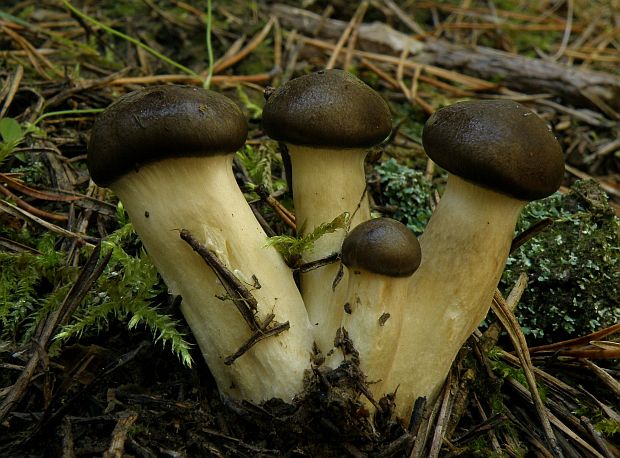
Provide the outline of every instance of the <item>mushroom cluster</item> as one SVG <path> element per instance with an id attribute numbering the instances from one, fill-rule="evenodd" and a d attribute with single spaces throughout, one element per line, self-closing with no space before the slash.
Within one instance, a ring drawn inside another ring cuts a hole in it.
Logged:
<path id="1" fill-rule="evenodd" d="M 244 144 L 248 130 L 244 115 L 234 102 L 216 92 L 187 86 L 157 86 L 130 93 L 107 108 L 94 125 L 88 149 L 88 165 L 94 182 L 111 188 L 122 201 L 145 248 L 171 291 L 182 296 L 181 309 L 222 394 L 259 403 L 275 397 L 289 401 L 303 390 L 304 373 L 311 368 L 313 351 L 320 350 L 328 367 L 336 367 L 345 356 L 337 351 L 337 337 L 346 331 L 368 381 L 372 397 L 395 396 L 398 415 L 406 422 L 418 396 L 436 396 L 461 345 L 486 315 L 505 263 L 519 213 L 527 201 L 547 196 L 559 188 L 563 174 L 563 155 L 551 131 L 537 115 L 513 100 L 461 102 L 437 111 L 424 126 L 423 145 L 431 159 L 450 173 L 446 190 L 419 241 L 402 223 L 388 218 L 371 219 L 364 169 L 366 150 L 384 141 L 391 132 L 391 114 L 385 100 L 354 76 L 341 70 L 326 70 L 293 79 L 269 95 L 262 114 L 265 133 L 286 145 L 291 158 L 293 199 L 299 234 L 305 234 L 343 214 L 350 214 L 350 227 L 322 236 L 302 261 L 313 262 L 330 257 L 341 260 L 302 274 L 300 289 L 280 254 L 272 247 L 237 184 L 232 169 L 233 153 Z"/>

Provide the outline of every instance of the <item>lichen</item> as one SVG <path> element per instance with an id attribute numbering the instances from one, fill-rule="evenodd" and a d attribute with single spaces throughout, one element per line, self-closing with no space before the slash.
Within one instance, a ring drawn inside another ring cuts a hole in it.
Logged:
<path id="1" fill-rule="evenodd" d="M 516 312 L 525 333 L 536 339 L 555 340 L 588 333 L 620 321 L 620 222 L 609 205 L 606 194 L 594 180 L 576 182 L 568 194 L 557 193 L 545 199 L 528 204 L 522 213 L 517 229 L 522 230 L 543 217 L 551 217 L 554 221 L 553 226 L 522 247 L 509 258 L 503 279 L 510 286 L 521 272 L 526 272 L 529 280 L 528 287 L 521 300 Z"/>

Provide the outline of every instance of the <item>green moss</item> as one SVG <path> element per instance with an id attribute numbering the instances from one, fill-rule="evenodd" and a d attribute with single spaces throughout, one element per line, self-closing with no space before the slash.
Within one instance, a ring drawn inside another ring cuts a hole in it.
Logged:
<path id="1" fill-rule="evenodd" d="M 581 181 L 574 184 L 569 194 L 564 195 L 557 193 L 546 199 L 531 203 L 524 210 L 518 226 L 519 231 L 544 217 L 554 218 L 554 225 L 521 248 L 509 258 L 503 280 L 508 285 L 513 284 L 520 272 L 528 272 L 529 283 L 516 312 L 525 333 L 537 339 L 555 340 L 588 333 L 620 321 L 620 222 L 608 204 L 606 195 L 594 181 Z"/>

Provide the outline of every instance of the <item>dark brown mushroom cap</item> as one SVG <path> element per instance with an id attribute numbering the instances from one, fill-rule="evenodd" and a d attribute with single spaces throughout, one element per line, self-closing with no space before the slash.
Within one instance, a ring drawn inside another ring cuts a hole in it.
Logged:
<path id="1" fill-rule="evenodd" d="M 431 159 L 454 175 L 521 200 L 535 200 L 548 196 L 558 189 L 562 181 L 564 170 L 564 162 L 561 148 L 545 122 L 534 113 L 519 103 L 510 100 L 463 101 L 440 109 L 428 119 L 423 131 L 423 146 Z"/>
<path id="2" fill-rule="evenodd" d="M 386 102 L 372 89 L 356 77 L 346 71 L 333 69 L 318 72 L 296 78 L 276 90 L 268 98 L 263 110 L 263 128 L 271 138 L 290 144 L 323 147 L 339 147 L 343 148 L 370 147 L 381 143 L 391 132 L 391 115 Z"/>
<path id="3" fill-rule="evenodd" d="M 148 163 L 172 157 L 189 157 L 233 153 L 244 144 L 247 134 L 247 122 L 243 113 L 233 101 L 218 93 L 192 86 L 168 86 L 150 87 L 127 94 L 109 106 L 97 119 L 94 125 L 88 147 L 87 163 L 92 179 L 101 186 L 107 186 L 128 172 Z"/>
<path id="4" fill-rule="evenodd" d="M 416 236 L 403 224 L 398 221 L 388 218 L 377 218 L 361 223 L 350 232 L 344 240 L 342 247 L 342 262 L 351 270 L 362 270 L 382 275 L 394 277 L 403 277 L 412 275 L 420 265 L 421 259 L 421 250 Z"/>

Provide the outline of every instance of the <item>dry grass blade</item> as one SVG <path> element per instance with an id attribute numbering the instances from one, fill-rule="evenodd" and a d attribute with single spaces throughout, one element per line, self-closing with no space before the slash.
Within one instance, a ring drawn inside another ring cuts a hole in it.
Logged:
<path id="1" fill-rule="evenodd" d="M 5 100 L 0 111 L 0 118 L 4 117 L 14 98 L 18 90 L 24 74 L 24 69 L 22 65 L 18 65 L 16 68 L 14 73 L 10 75 L 9 80 L 0 92 L 0 100 Z"/>
<path id="2" fill-rule="evenodd" d="M 333 50 L 330 58 L 324 67 L 327 69 L 332 69 L 335 65 L 339 55 L 345 43 L 346 43 L 355 27 L 357 27 L 362 20 L 368 7 L 368 1 L 364 1 L 358 5 L 358 8 L 342 33 Z"/>
<path id="3" fill-rule="evenodd" d="M 473 77 L 432 65 L 418 63 L 412 60 L 406 60 L 403 64 L 403 68 L 408 68 L 414 71 L 418 67 L 422 66 L 427 73 L 442 78 L 464 85 L 471 91 L 476 91 L 491 90 L 497 88 L 497 84 Z M 397 65 L 400 63 L 400 58 L 394 56 L 359 50 L 354 50 L 352 55 L 373 61 Z M 336 47 L 333 44 L 317 39 L 306 37 L 300 37 L 305 44 L 329 51 L 331 51 Z"/>
<path id="4" fill-rule="evenodd" d="M 50 201 L 69 202 L 79 200 L 80 196 L 63 195 L 63 194 L 40 191 L 24 184 L 22 182 L 12 178 L 5 174 L 0 173 L 0 180 L 12 188 L 21 192 L 31 197 L 38 199 Z"/>
<path id="5" fill-rule="evenodd" d="M 533 373 L 533 366 L 530 359 L 526 341 L 514 314 L 507 305 L 500 293 L 496 289 L 492 304 L 493 311 L 500 320 L 505 328 L 514 346 L 524 371 L 539 419 L 543 428 L 544 434 L 549 446 L 554 454 L 559 457 L 563 456 L 554 433 L 551 427 L 549 419 L 536 385 L 536 380 Z"/>
<path id="6" fill-rule="evenodd" d="M 438 457 L 443 443 L 446 428 L 452 409 L 454 399 L 455 385 L 458 381 L 454 379 L 452 371 L 451 371 L 446 379 L 444 393 L 440 408 L 430 449 L 428 454 L 428 458 L 434 458 Z"/>
<path id="7" fill-rule="evenodd" d="M 37 217 L 52 221 L 63 222 L 67 221 L 68 217 L 66 215 L 62 215 L 45 211 L 38 208 L 28 203 L 14 194 L 5 187 L 0 185 L 0 192 L 11 200 L 15 202 L 17 206 L 26 211 Z"/>
<path id="8" fill-rule="evenodd" d="M 13 215 L 19 218 L 24 217 L 44 227 L 52 232 L 71 239 L 77 239 L 89 243 L 98 243 L 99 239 L 88 235 L 75 233 L 48 222 L 39 217 L 8 202 L 0 200 L 0 210 Z"/>
<path id="9" fill-rule="evenodd" d="M 30 61 L 41 77 L 48 80 L 52 80 L 52 76 L 50 76 L 40 64 L 41 61 L 56 77 L 61 77 L 63 76 L 62 72 L 55 67 L 47 58 L 40 53 L 38 51 L 28 40 L 24 38 L 15 31 L 8 27 L 0 26 L 0 29 L 22 47 L 27 54 Z"/>
<path id="10" fill-rule="evenodd" d="M 585 364 L 591 371 L 595 373 L 598 378 L 614 393 L 617 399 L 620 399 L 620 382 L 614 378 L 606 371 L 587 359 L 582 359 L 581 362 Z"/>
<path id="11" fill-rule="evenodd" d="M 602 455 L 588 443 L 550 412 L 545 409 L 545 414 L 551 425 L 551 423 L 563 433 L 582 448 L 590 454 L 588 456 L 599 458 L 606 458 Z M 509 377 L 507 381 L 523 398 L 528 400 L 534 404 L 532 397 L 532 391 L 527 389 L 517 381 Z M 558 445 L 558 450 L 554 452 L 554 456 L 563 456 L 561 450 Z"/>
<path id="12" fill-rule="evenodd" d="M 428 438 L 433 426 L 441 404 L 442 402 L 443 396 L 431 406 L 427 406 L 423 413 L 422 418 L 417 429 L 416 439 L 412 450 L 408 458 L 422 458 L 426 456 L 425 451 Z M 447 385 L 444 386 L 444 396 L 447 389 Z"/>
<path id="13" fill-rule="evenodd" d="M 254 36 L 247 45 L 236 54 L 226 59 L 221 61 L 215 66 L 214 65 L 213 73 L 218 73 L 234 65 L 242 60 L 257 48 L 265 39 L 271 30 L 275 22 L 276 18 L 272 16 L 259 33 Z"/>
<path id="14" fill-rule="evenodd" d="M 144 85 L 150 84 L 174 83 L 200 85 L 204 82 L 200 77 L 194 77 L 189 75 L 177 74 L 171 74 L 169 75 L 159 75 L 136 77 L 128 77 L 118 78 L 110 81 L 110 85 L 124 86 L 136 84 Z M 271 80 L 273 76 L 271 72 L 252 75 L 214 75 L 211 79 L 211 84 L 228 84 L 233 85 L 244 82 L 255 83 L 265 83 Z"/>
<path id="15" fill-rule="evenodd" d="M 530 348 L 529 351 L 531 354 L 535 353 L 560 350 L 569 348 L 580 347 L 588 344 L 593 341 L 599 340 L 607 336 L 620 332 L 620 323 L 613 325 L 606 328 L 584 336 L 550 344 Z"/>
<path id="16" fill-rule="evenodd" d="M 384 0 L 385 5 L 409 28 L 414 32 L 419 35 L 425 35 L 426 33 L 420 26 L 395 3 L 391 0 Z"/>

